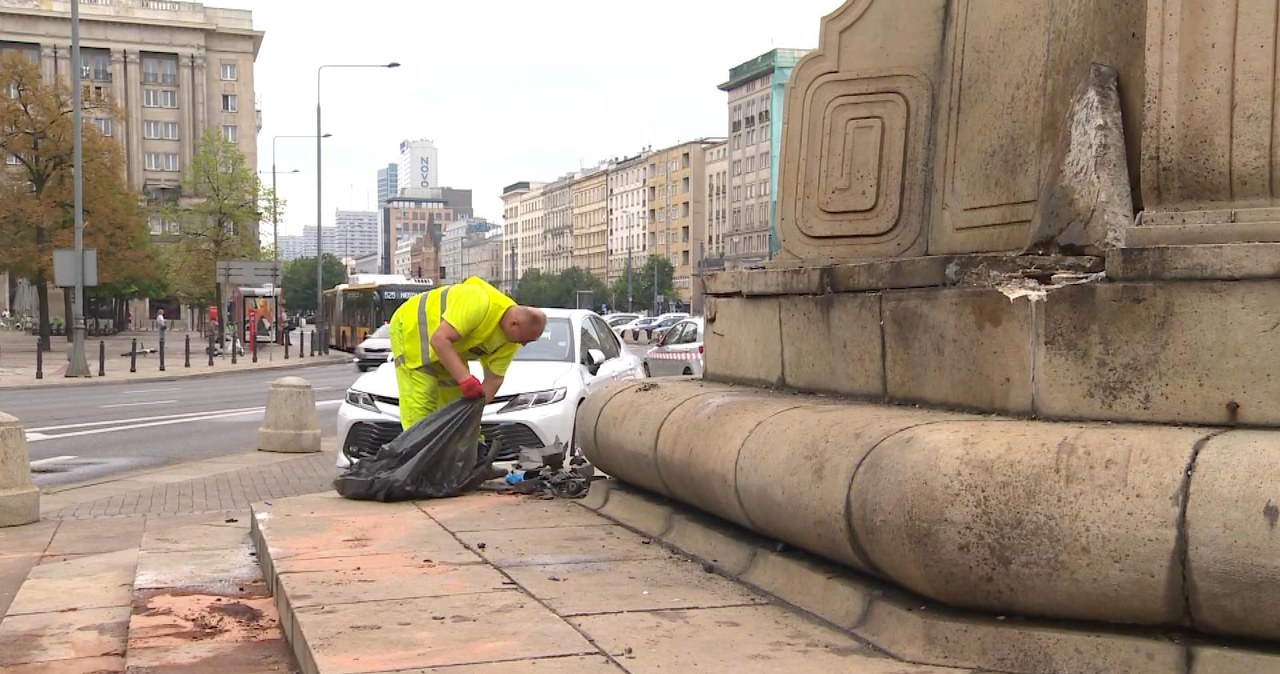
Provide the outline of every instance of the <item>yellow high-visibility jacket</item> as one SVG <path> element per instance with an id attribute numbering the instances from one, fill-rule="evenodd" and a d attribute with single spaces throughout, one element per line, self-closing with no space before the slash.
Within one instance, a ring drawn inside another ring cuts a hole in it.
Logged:
<path id="1" fill-rule="evenodd" d="M 453 345 L 463 361 L 479 360 L 486 370 L 503 377 L 520 345 L 508 341 L 499 326 L 502 315 L 516 303 L 481 278 L 471 277 L 461 283 L 439 287 L 410 298 L 394 313 L 389 326 L 391 346 L 397 367 L 424 368 L 434 375 L 448 376 L 430 343 L 430 338 L 443 320 L 449 323 L 462 338 Z"/>

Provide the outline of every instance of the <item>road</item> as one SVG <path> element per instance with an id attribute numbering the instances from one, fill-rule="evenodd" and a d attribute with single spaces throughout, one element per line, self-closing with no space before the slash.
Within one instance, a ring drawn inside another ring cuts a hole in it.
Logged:
<path id="1" fill-rule="evenodd" d="M 306 368 L 287 373 L 278 370 L 236 373 L 164 382 L 135 382 L 118 384 L 0 391 L 0 409 L 21 419 L 26 430 L 34 481 L 43 488 L 101 479 L 119 473 L 214 457 L 253 448 L 271 380 L 293 373 L 310 381 L 315 388 L 319 424 L 325 437 L 335 434 L 336 412 L 347 388 L 360 375 L 353 365 L 341 364 Z M 625 348 L 640 357 L 650 347 L 630 344 Z"/>
<path id="2" fill-rule="evenodd" d="M 19 418 L 27 430 L 28 447 L 35 483 L 46 487 L 98 479 L 112 474 L 223 455 L 254 447 L 270 382 L 287 374 L 302 376 L 314 385 L 319 423 L 325 436 L 335 433 L 336 411 L 346 389 L 359 374 L 351 364 L 307 367 L 292 372 L 270 371 L 247 372 L 163 382 L 141 382 L 0 392 L 0 409 Z"/>

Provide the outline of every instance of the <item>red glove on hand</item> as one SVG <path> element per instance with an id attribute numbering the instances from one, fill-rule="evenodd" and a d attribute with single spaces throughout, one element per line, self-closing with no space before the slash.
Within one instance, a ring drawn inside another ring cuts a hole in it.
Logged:
<path id="1" fill-rule="evenodd" d="M 470 376 L 459 383 L 464 399 L 473 400 L 484 396 L 484 392 L 482 384 L 475 376 Z"/>

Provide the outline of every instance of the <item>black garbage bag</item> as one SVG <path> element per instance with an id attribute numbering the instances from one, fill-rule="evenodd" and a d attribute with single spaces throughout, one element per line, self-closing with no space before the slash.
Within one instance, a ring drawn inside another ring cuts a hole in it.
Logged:
<path id="1" fill-rule="evenodd" d="M 334 481 L 334 486 L 339 495 L 354 500 L 373 500 L 386 502 L 453 497 L 476 488 L 483 482 L 489 467 L 498 452 L 498 446 L 481 444 L 479 433 L 484 398 L 473 400 L 460 399 L 447 405 L 403 432 L 391 442 L 381 447 L 377 454 L 356 463 Z"/>

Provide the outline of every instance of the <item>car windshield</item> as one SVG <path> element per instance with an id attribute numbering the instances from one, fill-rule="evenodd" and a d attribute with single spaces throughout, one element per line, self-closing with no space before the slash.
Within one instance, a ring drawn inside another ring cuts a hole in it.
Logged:
<path id="1" fill-rule="evenodd" d="M 540 338 L 521 347 L 514 357 L 514 361 L 574 362 L 571 324 L 567 318 L 550 318 Z"/>
<path id="2" fill-rule="evenodd" d="M 367 337 L 370 339 L 389 339 L 389 326 L 385 323 Z"/>

